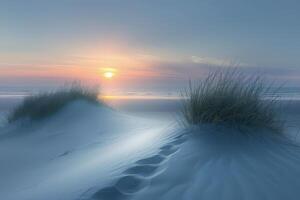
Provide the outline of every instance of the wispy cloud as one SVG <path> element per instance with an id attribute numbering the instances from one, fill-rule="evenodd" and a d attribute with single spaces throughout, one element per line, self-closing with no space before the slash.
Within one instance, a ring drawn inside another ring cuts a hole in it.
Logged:
<path id="1" fill-rule="evenodd" d="M 263 73 L 268 79 L 277 81 L 279 83 L 286 82 L 296 84 L 300 83 L 300 68 L 262 67 L 241 62 L 233 62 L 232 59 L 224 59 L 213 57 L 183 55 L 177 56 L 146 53 L 127 52 L 123 52 L 102 54 L 101 53 L 73 55 L 51 59 L 50 57 L 46 59 L 29 61 L 9 59 L 0 59 L 0 84 L 10 82 L 8 83 L 18 82 L 23 86 L 25 82 L 41 84 L 40 83 L 48 84 L 62 82 L 65 80 L 77 79 L 93 83 L 99 83 L 110 91 L 116 89 L 119 91 L 147 91 L 158 90 L 170 91 L 185 87 L 189 79 L 197 80 L 202 78 L 210 71 L 216 68 L 238 66 L 246 73 Z M 111 68 L 116 70 L 116 75 L 112 81 L 102 80 L 103 69 Z"/>
<path id="2" fill-rule="evenodd" d="M 245 66 L 249 66 L 249 64 L 235 60 L 231 59 L 223 59 L 211 57 L 193 56 L 191 56 L 191 60 L 193 63 L 202 64 L 210 65 L 215 66 L 238 66 L 240 67 Z"/>

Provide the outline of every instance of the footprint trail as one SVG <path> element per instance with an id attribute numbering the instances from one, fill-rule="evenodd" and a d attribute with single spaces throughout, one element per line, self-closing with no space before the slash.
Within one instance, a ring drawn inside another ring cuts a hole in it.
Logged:
<path id="1" fill-rule="evenodd" d="M 78 200 L 123 200 L 130 199 L 131 196 L 141 191 L 146 188 L 149 184 L 151 179 L 159 174 L 164 171 L 163 163 L 167 161 L 171 156 L 179 150 L 181 144 L 183 144 L 186 140 L 186 135 L 182 134 L 173 139 L 172 141 L 160 148 L 158 153 L 156 155 L 143 159 L 136 161 L 133 166 L 125 170 L 117 180 L 111 185 L 107 187 L 102 188 L 95 192 L 88 191 L 81 196 Z"/>

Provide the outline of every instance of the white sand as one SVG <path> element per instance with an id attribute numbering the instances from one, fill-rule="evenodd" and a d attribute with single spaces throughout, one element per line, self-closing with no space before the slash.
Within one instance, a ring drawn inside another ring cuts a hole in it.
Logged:
<path id="1" fill-rule="evenodd" d="M 109 109 L 77 101 L 58 114 L 44 121 L 27 125 L 16 124 L 1 129 L 0 144 L 0 199 L 11 200 L 121 200 L 126 199 L 149 200 L 157 199 L 174 200 L 181 199 L 190 200 L 197 199 L 206 200 L 223 199 L 228 200 L 259 199 L 263 200 L 284 199 L 295 200 L 300 198 L 300 148 L 293 143 L 299 144 L 300 139 L 297 135 L 300 121 L 297 104 L 287 106 L 285 116 L 289 121 L 286 135 L 282 137 L 276 137 L 271 133 L 261 130 L 248 130 L 251 138 L 234 129 L 208 125 L 188 130 L 181 129 L 162 120 L 147 120 L 118 113 Z"/>
<path id="2" fill-rule="evenodd" d="M 152 121 L 128 116 L 117 112 L 105 107 L 101 107 L 83 102 L 75 102 L 67 107 L 60 113 L 50 118 L 40 122 L 28 124 L 28 123 L 23 124 L 17 123 L 1 129 L 0 144 L 0 199 L 11 200 L 53 200 L 57 199 L 68 200 L 72 200 L 76 199 L 86 191 L 94 187 L 100 188 L 120 173 L 137 160 L 155 153 L 161 144 L 166 140 L 168 135 L 164 134 L 167 126 L 165 122 L 161 121 Z"/>
<path id="3" fill-rule="evenodd" d="M 241 136 L 241 132 L 221 127 L 217 128 L 208 126 L 191 131 L 177 153 L 167 161 L 166 168 L 161 174 L 152 178 L 147 189 L 137 192 L 132 199 L 155 199 L 174 200 L 187 199 L 218 200 L 222 199 L 229 200 L 240 200 L 245 199 L 254 200 L 272 200 L 276 199 L 280 200 L 284 199 L 295 200 L 300 198 L 300 148 L 293 145 L 287 140 L 283 138 L 274 138 L 266 132 L 264 137 L 260 136 L 261 132 L 253 136 Z"/>

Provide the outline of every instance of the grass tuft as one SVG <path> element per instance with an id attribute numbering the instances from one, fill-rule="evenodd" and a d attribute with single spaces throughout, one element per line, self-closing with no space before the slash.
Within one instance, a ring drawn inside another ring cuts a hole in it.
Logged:
<path id="1" fill-rule="evenodd" d="M 272 92 L 274 95 L 277 91 L 271 91 L 271 86 L 266 86 L 266 85 L 260 76 L 249 76 L 245 75 L 236 69 L 220 69 L 210 73 L 205 79 L 195 84 L 191 81 L 189 82 L 189 86 L 182 94 L 184 98 L 182 111 L 186 124 L 197 125 L 203 123 L 225 123 L 235 125 L 239 125 L 255 127 L 261 127 L 275 130 L 280 132 L 283 126 L 279 119 L 277 107 L 278 108 L 276 95 L 275 95 L 270 99 L 264 100 L 262 95 Z"/>
<path id="2" fill-rule="evenodd" d="M 70 102 L 77 100 L 84 100 L 95 103 L 100 103 L 98 98 L 99 92 L 97 88 L 92 88 L 84 87 L 79 83 L 75 82 L 75 83 L 55 91 L 42 93 L 35 95 L 26 97 L 21 104 L 16 107 L 8 116 L 8 122 L 13 122 L 23 118 L 28 118 L 32 120 L 38 120 L 52 115 L 57 112 Z"/>

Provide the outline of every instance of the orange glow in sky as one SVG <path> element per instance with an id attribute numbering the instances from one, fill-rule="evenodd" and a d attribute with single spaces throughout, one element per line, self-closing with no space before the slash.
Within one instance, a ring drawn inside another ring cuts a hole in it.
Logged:
<path id="1" fill-rule="evenodd" d="M 113 79 L 111 78 L 115 77 L 116 73 L 116 69 L 112 68 L 106 68 L 102 69 L 104 72 L 103 74 L 104 78 L 109 79 Z"/>
<path id="2" fill-rule="evenodd" d="M 155 64 L 163 59 L 163 55 L 157 56 L 148 54 L 148 52 L 133 50 L 127 47 L 122 47 L 122 45 L 110 44 L 103 45 L 99 48 L 95 47 L 71 51 L 67 51 L 59 55 L 40 55 L 38 54 L 28 55 L 24 57 L 16 56 L 12 56 L 0 57 L 0 79 L 4 80 L 17 80 L 21 83 L 32 82 L 36 83 L 40 82 L 60 84 L 65 81 L 66 83 L 74 80 L 82 82 L 83 84 L 100 85 L 103 93 L 110 94 L 114 93 L 115 91 L 130 90 L 135 86 L 140 87 L 141 83 L 145 84 L 145 80 L 151 83 L 156 81 L 149 81 L 152 80 L 156 80 L 165 74 L 159 69 Z"/>
<path id="3" fill-rule="evenodd" d="M 115 75 L 113 72 L 107 71 L 109 72 L 104 72 L 104 74 L 103 74 L 105 78 L 110 79 Z"/>

